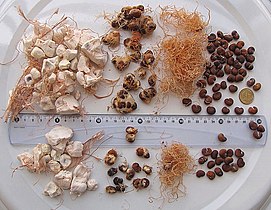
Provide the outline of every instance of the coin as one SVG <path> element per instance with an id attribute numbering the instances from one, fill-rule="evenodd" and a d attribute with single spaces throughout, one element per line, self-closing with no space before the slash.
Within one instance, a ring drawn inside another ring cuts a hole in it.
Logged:
<path id="1" fill-rule="evenodd" d="M 246 105 L 251 104 L 253 102 L 254 98 L 254 94 L 252 90 L 248 88 L 243 88 L 239 93 L 239 98 L 242 103 Z"/>

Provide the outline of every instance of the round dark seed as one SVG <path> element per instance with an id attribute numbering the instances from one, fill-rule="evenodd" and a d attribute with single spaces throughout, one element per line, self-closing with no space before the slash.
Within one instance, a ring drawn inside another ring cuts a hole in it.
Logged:
<path id="1" fill-rule="evenodd" d="M 233 30 L 231 34 L 234 40 L 238 40 L 240 37 L 240 36 L 236 30 L 234 30 L 234 32 Z"/>
<path id="2" fill-rule="evenodd" d="M 224 76 L 224 74 L 223 70 L 218 70 L 216 73 L 216 76 L 220 78 Z M 221 65 L 221 69 L 222 69 L 223 65 Z"/>
<path id="3" fill-rule="evenodd" d="M 239 48 L 235 48 L 234 53 L 237 57 L 238 56 L 241 55 L 241 50 Z"/>
<path id="4" fill-rule="evenodd" d="M 224 163 L 229 165 L 229 164 L 233 162 L 233 158 L 231 157 L 227 157 L 224 159 Z"/>
<path id="5" fill-rule="evenodd" d="M 215 47 L 214 43 L 209 43 L 207 46 L 207 50 L 210 54 L 214 52 L 215 52 L 216 47 Z"/>
<path id="6" fill-rule="evenodd" d="M 252 70 L 254 67 L 252 63 L 248 62 L 245 63 L 245 68 L 248 70 Z"/>
<path id="7" fill-rule="evenodd" d="M 236 58 L 236 60 L 238 60 L 242 65 L 244 63 L 246 59 L 244 55 L 240 54 L 242 55 L 238 55 Z"/>
<path id="8" fill-rule="evenodd" d="M 231 166 L 231 171 L 233 172 L 237 172 L 239 169 L 238 165 L 236 163 L 232 163 Z"/>
<path id="9" fill-rule="evenodd" d="M 248 113 L 251 114 L 257 114 L 258 110 L 259 109 L 255 106 L 251 107 L 248 108 Z"/>
<path id="10" fill-rule="evenodd" d="M 211 169 L 212 168 L 215 166 L 215 161 L 211 160 L 207 163 L 207 168 Z"/>
<path id="11" fill-rule="evenodd" d="M 251 46 L 251 47 L 248 48 L 247 51 L 248 54 L 254 54 L 255 50 L 255 48 Z"/>
<path id="12" fill-rule="evenodd" d="M 234 52 L 234 51 L 236 48 L 237 47 L 235 43 L 233 43 L 229 45 L 229 50 L 233 52 Z"/>
<path id="13" fill-rule="evenodd" d="M 224 99 L 224 101 L 225 105 L 230 106 L 234 103 L 234 100 L 231 98 L 228 98 Z"/>
<path id="14" fill-rule="evenodd" d="M 208 157 L 206 156 L 201 156 L 198 160 L 199 165 L 200 164 L 204 164 L 208 159 Z"/>
<path id="15" fill-rule="evenodd" d="M 258 125 L 257 127 L 257 131 L 262 132 L 262 133 L 265 132 L 265 129 L 263 125 Z"/>
<path id="16" fill-rule="evenodd" d="M 245 162 L 243 158 L 238 158 L 237 163 L 238 167 L 241 168 L 245 166 Z"/>
<path id="17" fill-rule="evenodd" d="M 227 154 L 227 150 L 225 149 L 220 149 L 219 152 L 219 156 L 222 158 L 226 158 Z"/>
<path id="18" fill-rule="evenodd" d="M 244 113 L 244 109 L 241 107 L 235 107 L 234 110 L 237 115 L 240 115 Z"/>
<path id="19" fill-rule="evenodd" d="M 217 31 L 217 36 L 222 39 L 224 39 L 224 35 L 222 31 Z"/>
<path id="20" fill-rule="evenodd" d="M 211 155 L 212 151 L 212 149 L 210 148 L 203 148 L 201 152 L 202 152 L 202 155 L 207 156 Z"/>
<path id="21" fill-rule="evenodd" d="M 227 88 L 227 84 L 226 81 L 221 81 L 220 85 L 221 89 L 226 89 Z"/>
<path id="22" fill-rule="evenodd" d="M 225 107 L 223 107 L 221 111 L 222 111 L 223 114 L 229 114 L 230 110 L 229 108 Z"/>
<path id="23" fill-rule="evenodd" d="M 254 78 L 250 78 L 247 82 L 248 83 L 246 83 L 248 87 L 252 87 L 255 83 L 256 82 Z"/>
<path id="24" fill-rule="evenodd" d="M 217 54 L 220 55 L 224 56 L 225 54 L 225 49 L 221 47 L 218 47 L 216 50 Z"/>
<path id="25" fill-rule="evenodd" d="M 221 142 L 226 142 L 227 140 L 227 139 L 223 133 L 219 133 L 217 138 L 219 138 L 217 139 Z"/>
<path id="26" fill-rule="evenodd" d="M 226 35 L 224 35 L 224 39 L 229 42 L 231 42 L 233 40 L 233 36 L 228 34 Z"/>
<path id="27" fill-rule="evenodd" d="M 210 42 L 214 42 L 216 39 L 216 35 L 213 33 L 211 33 L 208 37 L 208 41 Z"/>
<path id="28" fill-rule="evenodd" d="M 226 50 L 228 47 L 228 42 L 225 40 L 223 38 L 220 42 L 220 46 L 221 46 Z"/>
<path id="29" fill-rule="evenodd" d="M 252 121 L 250 121 L 249 124 L 249 128 L 252 130 L 256 130 L 258 126 L 256 122 Z"/>
<path id="30" fill-rule="evenodd" d="M 238 89 L 238 87 L 237 86 L 232 84 L 232 86 L 231 84 L 228 88 L 231 93 L 235 93 Z"/>
<path id="31" fill-rule="evenodd" d="M 213 42 L 215 47 L 219 47 L 221 44 L 220 40 L 216 39 L 218 40 L 216 40 Z"/>
<path id="32" fill-rule="evenodd" d="M 225 56 L 224 54 L 225 58 L 229 58 L 233 56 L 233 52 L 231 51 L 225 51 Z"/>
<path id="33" fill-rule="evenodd" d="M 234 58 L 233 57 L 229 57 L 227 60 L 227 64 L 231 66 L 234 64 Z"/>
<path id="34" fill-rule="evenodd" d="M 209 106 L 206 108 L 206 112 L 210 115 L 212 115 L 216 113 L 216 111 L 215 107 L 211 106 Z"/>
<path id="35" fill-rule="evenodd" d="M 207 84 L 206 80 L 202 79 L 201 79 L 197 81 L 196 86 L 200 88 L 205 88 Z"/>
<path id="36" fill-rule="evenodd" d="M 207 81 L 208 85 L 213 85 L 215 83 L 216 79 L 217 78 L 213 75 L 212 75 L 208 77 Z"/>
<path id="37" fill-rule="evenodd" d="M 231 171 L 231 166 L 226 164 L 223 164 L 222 166 L 222 170 L 225 172 L 227 172 Z"/>
<path id="38" fill-rule="evenodd" d="M 262 132 L 256 131 L 253 132 L 253 137 L 256 139 L 261 139 L 263 135 Z"/>
<path id="39" fill-rule="evenodd" d="M 113 183 L 116 185 L 122 184 L 123 183 L 123 179 L 119 177 L 116 177 L 113 179 Z"/>
<path id="40" fill-rule="evenodd" d="M 231 70 L 231 74 L 235 76 L 239 73 L 239 70 L 237 68 L 233 67 Z"/>
<path id="41" fill-rule="evenodd" d="M 246 49 L 241 49 L 241 55 L 246 56 L 248 53 Z"/>
<path id="42" fill-rule="evenodd" d="M 240 149 L 238 148 L 239 149 L 235 149 L 235 155 L 238 159 L 239 158 L 243 157 L 245 153 Z"/>
<path id="43" fill-rule="evenodd" d="M 224 71 L 226 75 L 227 73 L 227 75 L 231 73 L 231 69 L 230 65 L 226 64 L 224 67 Z"/>
<path id="44" fill-rule="evenodd" d="M 242 68 L 240 69 L 239 70 L 239 74 L 243 76 L 244 77 L 246 77 L 247 73 L 247 70 L 246 70 Z"/>
<path id="45" fill-rule="evenodd" d="M 216 165 L 222 165 L 220 164 L 224 162 L 224 159 L 221 157 L 217 157 L 215 160 Z"/>
<path id="46" fill-rule="evenodd" d="M 202 108 L 201 107 L 200 105 L 193 104 L 191 108 L 193 113 L 198 114 L 196 113 L 200 113 Z"/>
<path id="47" fill-rule="evenodd" d="M 220 177 L 223 176 L 223 170 L 222 172 L 221 168 L 217 167 L 214 169 L 215 174 Z"/>
<path id="48" fill-rule="evenodd" d="M 255 57 L 253 55 L 249 54 L 247 54 L 246 57 L 246 61 L 252 63 L 255 61 Z"/>
<path id="49" fill-rule="evenodd" d="M 214 84 L 213 88 L 212 86 L 212 90 L 213 92 L 217 92 L 221 89 L 221 85 L 219 83 L 215 83 L 217 84 Z"/>
<path id="50" fill-rule="evenodd" d="M 218 156 L 218 151 L 217 150 L 213 150 L 211 154 L 211 158 L 214 159 L 216 159 Z"/>
<path id="51" fill-rule="evenodd" d="M 242 65 L 238 60 L 235 60 L 233 66 L 234 67 L 237 69 L 239 69 L 243 66 Z"/>
<path id="52" fill-rule="evenodd" d="M 212 97 L 214 101 L 215 100 L 220 100 L 222 96 L 222 93 L 220 92 L 215 92 Z"/>
<path id="53" fill-rule="evenodd" d="M 257 83 L 253 85 L 253 90 L 256 91 L 260 90 L 261 88 L 261 83 Z"/>
<path id="54" fill-rule="evenodd" d="M 215 173 L 212 171 L 208 171 L 206 175 L 210 180 L 213 180 L 215 177 Z"/>
<path id="55" fill-rule="evenodd" d="M 227 78 L 227 81 L 231 83 L 234 82 L 235 82 L 235 76 L 231 74 L 229 74 Z"/>
<path id="56" fill-rule="evenodd" d="M 240 82 L 244 80 L 244 77 L 241 75 L 239 74 L 235 76 L 235 80 L 236 82 Z"/>
<path id="57" fill-rule="evenodd" d="M 196 175 L 198 178 L 203 177 L 205 176 L 205 172 L 202 170 L 198 170 L 196 173 Z"/>
<path id="58" fill-rule="evenodd" d="M 240 41 L 242 40 L 238 41 L 236 44 L 236 47 L 240 49 L 244 47 L 245 44 L 244 41 Z"/>

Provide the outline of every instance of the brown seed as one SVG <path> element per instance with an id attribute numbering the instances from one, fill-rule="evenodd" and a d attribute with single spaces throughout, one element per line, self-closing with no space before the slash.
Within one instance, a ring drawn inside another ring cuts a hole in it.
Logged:
<path id="1" fill-rule="evenodd" d="M 208 41 L 210 42 L 214 42 L 216 39 L 216 35 L 213 33 L 211 33 L 208 37 Z"/>
<path id="2" fill-rule="evenodd" d="M 199 97 L 201 98 L 205 98 L 207 93 L 207 90 L 203 88 L 203 90 L 202 88 L 199 92 Z"/>
<path id="3" fill-rule="evenodd" d="M 127 180 L 131 180 L 135 175 L 135 173 L 134 169 L 130 168 L 128 168 L 126 172 L 126 178 Z"/>
<path id="4" fill-rule="evenodd" d="M 210 54 L 214 52 L 215 52 L 216 46 L 215 47 L 214 43 L 209 43 L 207 46 L 207 50 Z"/>
<path id="5" fill-rule="evenodd" d="M 224 74 L 223 70 L 221 70 L 223 66 L 222 64 L 220 70 L 217 71 L 215 75 L 219 78 L 221 78 L 225 75 Z M 217 66 L 217 68 L 218 68 L 218 67 Z"/>
<path id="6" fill-rule="evenodd" d="M 248 108 L 248 113 L 253 114 L 257 114 L 258 110 L 259 109 L 255 106 L 251 107 Z"/>
<path id="7" fill-rule="evenodd" d="M 246 70 L 242 68 L 240 69 L 239 70 L 239 74 L 243 76 L 244 77 L 248 76 L 247 75 L 247 70 Z"/>
<path id="8" fill-rule="evenodd" d="M 220 100 L 222 96 L 222 93 L 221 92 L 217 92 L 213 94 L 212 98 L 215 100 Z"/>
<path id="9" fill-rule="evenodd" d="M 241 168 L 245 166 L 245 162 L 243 158 L 238 158 L 237 163 L 238 167 Z"/>
<path id="10" fill-rule="evenodd" d="M 265 132 L 265 129 L 263 125 L 258 125 L 257 127 L 257 131 L 262 132 L 262 133 Z"/>
<path id="11" fill-rule="evenodd" d="M 208 77 L 207 81 L 208 85 L 213 85 L 216 80 L 216 77 L 213 75 L 212 75 Z"/>
<path id="12" fill-rule="evenodd" d="M 208 171 L 206 174 L 207 177 L 211 180 L 213 180 L 215 177 L 215 173 L 212 171 Z"/>
<path id="13" fill-rule="evenodd" d="M 236 49 L 235 47 L 234 53 L 236 56 L 241 55 L 241 50 L 237 47 Z"/>
<path id="14" fill-rule="evenodd" d="M 157 79 L 157 75 L 156 74 L 152 74 L 148 79 L 148 84 L 152 87 L 154 87 L 156 84 Z"/>
<path id="15" fill-rule="evenodd" d="M 238 87 L 237 86 L 232 84 L 232 86 L 231 84 L 228 88 L 231 93 L 235 93 L 238 89 Z"/>
<path id="16" fill-rule="evenodd" d="M 234 110 L 237 115 L 240 115 L 244 113 L 244 109 L 241 107 L 235 107 Z"/>
<path id="17" fill-rule="evenodd" d="M 220 149 L 219 152 L 219 156 L 222 158 L 226 158 L 227 154 L 227 150 L 225 149 Z"/>
<path id="18" fill-rule="evenodd" d="M 231 170 L 231 166 L 226 164 L 223 164 L 222 166 L 222 170 L 225 172 L 229 172 Z"/>
<path id="19" fill-rule="evenodd" d="M 224 35 L 222 31 L 217 31 L 217 36 L 222 39 L 224 39 Z"/>
<path id="20" fill-rule="evenodd" d="M 252 70 L 254 67 L 252 63 L 248 62 L 245 63 L 245 68 L 248 70 Z"/>
<path id="21" fill-rule="evenodd" d="M 234 82 L 235 82 L 235 76 L 231 74 L 229 74 L 227 78 L 227 81 L 231 83 Z"/>
<path id="22" fill-rule="evenodd" d="M 220 40 L 216 39 L 213 43 L 215 47 L 219 47 L 221 44 Z"/>
<path id="23" fill-rule="evenodd" d="M 242 63 L 241 63 L 237 60 L 235 60 L 233 66 L 234 67 L 237 69 L 240 69 L 242 67 Z"/>
<path id="24" fill-rule="evenodd" d="M 244 77 L 241 75 L 239 74 L 235 76 L 235 80 L 236 82 L 240 82 L 244 80 Z"/>
<path id="25" fill-rule="evenodd" d="M 218 155 L 218 151 L 217 150 L 213 150 L 211 154 L 212 159 L 216 159 Z"/>
<path id="26" fill-rule="evenodd" d="M 250 78 L 247 82 L 248 83 L 246 83 L 248 87 L 252 87 L 255 83 L 255 79 L 254 78 Z"/>
<path id="27" fill-rule="evenodd" d="M 200 113 L 202 108 L 201 107 L 200 105 L 193 104 L 191 108 L 193 113 L 198 114 L 196 113 Z"/>
<path id="28" fill-rule="evenodd" d="M 220 42 L 220 46 L 221 46 L 226 50 L 228 47 L 228 42 L 225 40 L 223 38 Z"/>
<path id="29" fill-rule="evenodd" d="M 227 88 L 227 84 L 226 81 L 221 81 L 220 85 L 221 89 L 226 89 Z"/>
<path id="30" fill-rule="evenodd" d="M 230 110 L 229 108 L 225 107 L 223 107 L 221 111 L 222 111 L 223 114 L 229 114 Z"/>
<path id="31" fill-rule="evenodd" d="M 213 88 L 212 86 L 212 90 L 213 92 L 217 92 L 221 89 L 221 85 L 219 83 L 215 83 L 217 84 L 214 84 Z"/>
<path id="32" fill-rule="evenodd" d="M 237 56 L 236 58 L 242 65 L 244 63 L 246 59 L 244 55 L 240 54 L 242 55 Z"/>
<path id="33" fill-rule="evenodd" d="M 202 170 L 198 170 L 196 173 L 196 175 L 198 178 L 203 177 L 205 176 L 205 172 Z"/>
<path id="34" fill-rule="evenodd" d="M 250 54 L 254 54 L 255 50 L 255 48 L 251 46 L 247 49 L 247 53 Z"/>
<path id="35" fill-rule="evenodd" d="M 208 95 L 207 95 L 204 100 L 204 102 L 207 106 L 208 105 L 212 103 L 212 97 Z"/>
<path id="36" fill-rule="evenodd" d="M 233 66 L 234 62 L 234 58 L 233 57 L 229 57 L 227 60 L 227 64 L 231 66 Z"/>
<path id="37" fill-rule="evenodd" d="M 236 47 L 240 48 L 239 49 L 243 48 L 245 44 L 244 41 L 239 41 L 236 43 Z"/>
<path id="38" fill-rule="evenodd" d="M 141 170 L 141 165 L 140 167 L 139 163 L 136 162 L 132 164 L 132 168 L 133 168 L 135 172 L 140 172 Z"/>
<path id="39" fill-rule="evenodd" d="M 225 51 L 225 55 L 223 55 L 227 58 L 229 58 L 233 56 L 233 52 L 231 51 Z"/>
<path id="40" fill-rule="evenodd" d="M 212 151 L 212 149 L 210 148 L 203 148 L 201 152 L 202 152 L 202 155 L 207 156 L 211 155 Z"/>
<path id="41" fill-rule="evenodd" d="M 225 105 L 230 106 L 234 103 L 234 100 L 231 98 L 228 98 L 224 99 L 224 101 Z"/>
<path id="42" fill-rule="evenodd" d="M 239 33 L 235 30 L 231 32 L 231 34 L 234 40 L 238 40 L 240 37 Z"/>
<path id="43" fill-rule="evenodd" d="M 235 43 L 233 43 L 229 45 L 229 50 L 233 52 L 234 52 L 234 51 L 236 48 L 237 47 Z"/>
<path id="44" fill-rule="evenodd" d="M 215 174 L 220 177 L 223 176 L 223 170 L 222 172 L 221 168 L 217 167 L 214 169 Z"/>
<path id="45" fill-rule="evenodd" d="M 212 115 L 216 113 L 216 111 L 215 107 L 211 106 L 209 106 L 206 108 L 206 112 L 210 115 Z"/>
<path id="46" fill-rule="evenodd" d="M 211 75 L 215 75 L 217 73 L 218 69 L 217 68 L 219 67 L 215 66 L 212 66 L 210 69 L 210 73 Z M 218 62 L 219 62 L 219 61 L 218 60 Z M 220 64 L 219 63 L 219 65 L 220 65 Z"/>
<path id="47" fill-rule="evenodd" d="M 218 47 L 216 51 L 218 55 L 220 55 L 224 56 L 225 54 L 225 49 L 221 47 Z"/>
<path id="48" fill-rule="evenodd" d="M 152 167 L 147 165 L 144 165 L 142 169 L 147 175 L 153 174 L 152 173 Z"/>
<path id="49" fill-rule="evenodd" d="M 183 98 L 182 101 L 183 104 L 187 107 L 191 105 L 192 104 L 192 100 L 189 98 Z"/>
<path id="50" fill-rule="evenodd" d="M 224 162 L 224 159 L 221 157 L 217 157 L 215 160 L 216 165 L 219 165 Z"/>
<path id="51" fill-rule="evenodd" d="M 261 83 L 257 83 L 253 85 L 253 90 L 256 91 L 260 90 L 261 88 Z"/>
<path id="52" fill-rule="evenodd" d="M 219 55 L 218 57 L 217 53 L 212 53 L 210 57 L 210 60 L 213 62 L 217 60 L 218 60 Z"/>
<path id="53" fill-rule="evenodd" d="M 118 171 L 118 169 L 116 168 L 112 168 L 114 167 L 110 168 L 107 172 L 108 176 L 114 176 Z"/>
<path id="54" fill-rule="evenodd" d="M 219 133 L 217 138 L 219 138 L 217 139 L 221 142 L 226 142 L 227 140 L 227 139 L 223 133 Z"/>
<path id="55" fill-rule="evenodd" d="M 202 79 L 201 79 L 197 81 L 196 86 L 200 88 L 205 88 L 207 84 L 206 80 Z"/>
<path id="56" fill-rule="evenodd" d="M 253 132 L 253 137 L 256 139 L 261 139 L 263 135 L 262 132 L 256 131 Z"/>
<path id="57" fill-rule="evenodd" d="M 247 54 L 246 57 L 246 61 L 252 63 L 255 61 L 255 57 L 253 55 L 249 54 Z"/>
<path id="58" fill-rule="evenodd" d="M 112 186 L 107 186 L 105 190 L 106 190 L 107 193 L 112 194 L 116 193 L 117 191 L 116 187 Z"/>
<path id="59" fill-rule="evenodd" d="M 232 157 L 234 153 L 234 151 L 232 149 L 228 149 L 227 152 L 227 157 Z"/>
<path id="60" fill-rule="evenodd" d="M 224 35 L 224 39 L 229 42 L 231 42 L 233 40 L 233 36 L 228 34 L 226 35 Z"/>
<path id="61" fill-rule="evenodd" d="M 214 167 L 215 165 L 215 161 L 211 160 L 207 163 L 207 167 L 210 169 Z"/>
<path id="62" fill-rule="evenodd" d="M 231 70 L 231 74 L 235 76 L 239 73 L 239 70 L 236 68 L 232 68 Z"/>
<path id="63" fill-rule="evenodd" d="M 231 73 L 231 69 L 230 65 L 226 64 L 224 67 L 224 71 L 226 75 L 227 73 L 227 75 Z"/>
<path id="64" fill-rule="evenodd" d="M 199 165 L 200 164 L 204 164 L 208 159 L 208 157 L 206 156 L 201 156 L 198 160 Z"/>
<path id="65" fill-rule="evenodd" d="M 250 121 L 249 124 L 249 128 L 252 130 L 256 130 L 258 126 L 256 122 L 252 121 Z"/>
<path id="66" fill-rule="evenodd" d="M 238 148 L 239 149 L 235 149 L 235 156 L 238 158 L 243 157 L 245 153 L 244 154 L 244 150 L 243 152 L 242 150 Z"/>
<path id="67" fill-rule="evenodd" d="M 246 56 L 248 53 L 246 49 L 241 49 L 241 54 L 244 56 Z"/>
<path id="68" fill-rule="evenodd" d="M 229 164 L 233 162 L 233 158 L 231 157 L 227 157 L 224 159 L 224 163 L 229 165 Z"/>
<path id="69" fill-rule="evenodd" d="M 236 163 L 232 163 L 231 166 L 231 171 L 233 172 L 237 172 L 239 169 L 238 165 Z"/>

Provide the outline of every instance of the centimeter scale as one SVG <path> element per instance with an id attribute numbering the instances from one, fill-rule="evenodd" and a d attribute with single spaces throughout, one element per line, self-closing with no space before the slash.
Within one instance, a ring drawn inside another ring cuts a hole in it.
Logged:
<path id="1" fill-rule="evenodd" d="M 84 142 L 97 132 L 104 131 L 106 137 L 110 137 L 100 145 L 105 147 L 123 146 L 127 147 L 132 146 L 147 146 L 160 147 L 162 143 L 176 141 L 189 146 L 224 146 L 261 147 L 265 145 L 267 138 L 267 123 L 265 117 L 261 115 L 254 116 L 248 115 L 231 115 L 227 116 L 223 115 L 167 115 L 145 115 L 139 114 L 135 115 L 99 114 L 87 114 L 83 116 L 75 115 L 60 115 L 25 113 L 18 115 L 14 122 L 9 122 L 9 137 L 11 144 L 37 144 L 46 142 L 44 135 L 51 130 L 54 126 L 61 125 L 66 126 L 73 129 L 74 133 L 73 139 Z M 266 130 L 261 139 L 257 140 L 252 135 L 253 132 L 248 125 L 250 121 L 254 121 L 264 126 Z M 134 143 L 130 143 L 125 140 L 125 130 L 129 125 L 139 129 Z M 227 138 L 227 142 L 219 142 L 217 138 L 219 133 L 223 133 Z"/>

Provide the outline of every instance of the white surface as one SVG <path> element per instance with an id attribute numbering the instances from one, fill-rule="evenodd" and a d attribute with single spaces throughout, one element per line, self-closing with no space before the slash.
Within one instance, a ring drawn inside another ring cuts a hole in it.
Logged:
<path id="1" fill-rule="evenodd" d="M 165 203 L 162 209 L 259 209 L 270 194 L 271 189 L 270 140 L 265 147 L 255 149 L 251 148 L 245 149 L 246 167 L 235 174 L 227 174 L 221 178 L 213 181 L 207 179 L 196 179 L 194 175 L 185 176 L 184 181 L 187 192 L 186 196 L 173 203 Z M 256 104 L 260 109 L 260 113 L 265 115 L 270 126 L 270 109 L 271 101 L 269 96 L 271 87 L 270 80 L 269 61 L 271 57 L 271 44 L 269 40 L 271 35 L 270 15 L 261 2 L 256 0 L 248 1 L 244 0 L 232 1 L 221 0 L 215 1 L 201 0 L 198 9 L 207 17 L 208 12 L 204 5 L 211 10 L 211 31 L 221 30 L 225 32 L 230 32 L 234 29 L 238 30 L 248 46 L 253 44 L 256 48 L 256 56 L 255 70 L 250 74 L 263 84 L 263 88 L 255 98 Z M 15 147 L 10 145 L 7 137 L 8 133 L 6 124 L 1 123 L 0 132 L 1 145 L 0 154 L 1 177 L 0 182 L 0 197 L 8 209 L 49 209 L 56 208 L 59 200 L 49 198 L 42 195 L 42 191 L 47 181 L 52 177 L 48 174 L 39 176 L 20 170 L 11 178 L 12 169 L 18 165 L 16 156 L 19 152 L 27 150 L 27 147 Z M 59 209 L 147 209 L 157 209 L 161 204 L 161 200 L 156 200 L 152 203 L 148 201 L 149 196 L 157 196 L 159 191 L 158 179 L 155 173 L 152 177 L 152 187 L 150 191 L 132 192 L 126 194 L 106 195 L 103 188 L 109 183 L 106 173 L 107 168 L 91 159 L 89 165 L 94 164 L 93 176 L 101 183 L 98 192 L 88 192 L 76 200 L 72 200 L 66 191 L 64 198 L 64 202 Z M 63 1 L 20 1 L 13 4 L 20 5 L 29 18 L 39 18 L 46 19 L 56 8 L 60 8 L 60 12 L 73 17 L 78 23 L 80 27 L 90 27 L 101 34 L 110 27 L 101 19 L 94 21 L 103 11 L 112 12 L 117 11 L 124 5 L 134 4 L 134 1 L 73 1 L 69 0 Z M 1 60 L 8 61 L 15 55 L 14 51 L 27 25 L 17 14 L 15 8 L 11 6 L 7 11 L 0 24 L 0 45 L 1 49 L 0 54 Z M 21 66 L 23 62 L 22 54 L 12 65 L 1 66 L 0 77 L 0 83 L 1 97 L 0 101 L 1 115 L 6 106 L 8 95 L 8 90 L 12 88 L 21 72 Z M 152 160 L 144 161 L 136 158 L 132 149 L 122 149 L 122 153 L 130 162 L 137 161 L 154 165 L 157 150 L 151 150 Z M 173 113 L 190 114 L 188 110 L 183 108 L 175 99 L 162 111 L 166 113 Z M 172 4 L 192 10 L 196 8 L 197 3 L 189 0 L 183 1 L 176 0 L 158 3 L 164 5 Z M 105 112 L 109 99 L 92 102 L 93 112 Z M 140 106 L 138 112 L 151 113 L 154 109 L 150 107 Z M 153 9 L 158 7 L 157 1 L 139 1 L 146 5 L 150 5 Z M 191 154 L 196 155 L 201 148 L 191 148 Z M 96 155 L 102 157 L 106 151 L 101 149 L 97 151 Z M 153 40 L 157 40 L 159 36 L 159 29 L 154 35 Z M 148 45 L 143 45 L 145 50 Z"/>

